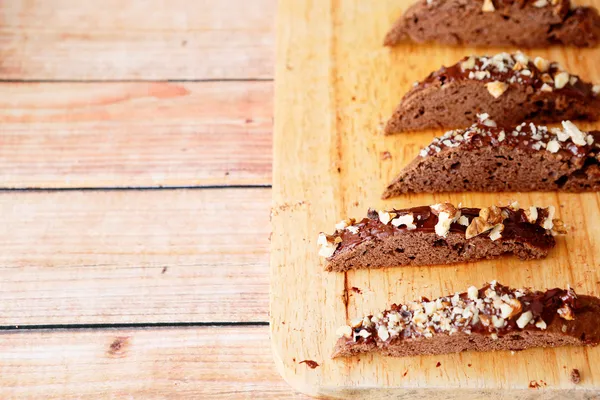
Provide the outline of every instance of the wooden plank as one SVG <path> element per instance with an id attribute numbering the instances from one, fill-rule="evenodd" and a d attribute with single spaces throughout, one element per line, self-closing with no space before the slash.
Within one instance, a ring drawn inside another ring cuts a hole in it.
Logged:
<path id="1" fill-rule="evenodd" d="M 202 398 L 236 399 L 253 397 L 273 399 L 282 398 L 306 398 L 301 395 L 295 394 L 276 372 L 272 361 L 267 327 L 233 327 L 154 329 L 61 330 L 18 332 L 2 332 L 0 336 L 0 398 L 34 398 L 57 399 L 88 398 Z"/>
<path id="2" fill-rule="evenodd" d="M 19 325 L 121 323 L 266 321 L 267 317 L 268 272 L 267 263 L 269 189 L 233 189 L 205 190 L 11 192 L 0 192 L 0 326 Z"/>
<path id="3" fill-rule="evenodd" d="M 0 188 L 132 187 L 149 186 L 238 185 L 270 185 L 271 170 L 272 82 L 203 82 L 199 83 L 0 83 Z"/>
<path id="4" fill-rule="evenodd" d="M 0 78 L 18 80 L 144 80 L 267 79 L 273 77 L 273 32 L 275 0 L 255 0 L 251 2 L 236 0 L 170 0 L 103 1 L 101 8 L 95 0 L 80 0 L 75 7 L 71 0 L 15 0 L 0 3 Z"/>
<path id="5" fill-rule="evenodd" d="M 539 349 L 521 352 L 473 353 L 394 359 L 369 355 L 343 360 L 329 359 L 336 340 L 335 329 L 358 315 L 372 313 L 393 302 L 412 300 L 422 295 L 432 298 L 495 279 L 511 286 L 531 286 L 539 288 L 573 285 L 579 293 L 600 294 L 600 275 L 597 255 L 600 248 L 600 228 L 588 220 L 599 213 L 599 194 L 475 193 L 409 195 L 388 201 L 379 199 L 384 188 L 401 167 L 407 164 L 438 131 L 383 137 L 380 128 L 410 84 L 443 64 L 453 63 L 469 53 L 482 54 L 484 50 L 406 44 L 394 49 L 382 48 L 381 42 L 390 24 L 412 1 L 389 0 L 377 2 L 342 0 L 298 2 L 280 1 L 277 35 L 279 41 L 275 88 L 275 109 L 271 278 L 271 329 L 276 362 L 285 379 L 300 391 L 342 398 L 401 398 L 455 399 L 500 398 L 512 399 L 539 398 L 541 392 L 528 388 L 532 380 L 545 382 L 543 392 L 549 397 L 582 398 L 600 392 L 600 375 L 596 366 L 600 360 L 600 348 Z M 413 206 L 447 201 L 480 207 L 511 199 L 516 199 L 523 205 L 554 205 L 569 228 L 569 236 L 558 238 L 558 245 L 545 261 L 524 263 L 513 258 L 447 267 L 408 267 L 346 273 L 325 273 L 317 252 L 316 240 L 319 231 L 330 231 L 336 222 L 346 217 L 363 217 L 368 207 L 383 208 Z M 533 54 L 555 59 L 587 80 L 600 81 L 599 49 L 537 49 Z M 322 365 L 312 372 L 299 367 L 292 360 L 299 351 Z M 571 384 L 569 372 L 576 367 L 587 377 L 579 386 Z M 381 160 L 381 152 L 390 151 L 392 160 Z M 352 286 L 362 290 L 362 295 L 346 290 Z M 588 2 L 600 7 L 600 0 Z"/>

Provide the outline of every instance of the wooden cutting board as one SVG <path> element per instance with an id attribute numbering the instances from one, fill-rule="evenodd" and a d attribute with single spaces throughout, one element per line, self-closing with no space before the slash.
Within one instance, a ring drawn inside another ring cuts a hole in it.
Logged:
<path id="1" fill-rule="evenodd" d="M 600 348 L 535 349 L 521 352 L 470 353 L 393 359 L 373 355 L 333 360 L 329 358 L 336 340 L 335 329 L 356 316 L 380 310 L 394 301 L 401 302 L 424 296 L 434 298 L 495 279 L 507 285 L 541 288 L 571 285 L 580 293 L 600 295 L 600 222 L 600 199 L 597 194 L 533 193 L 469 193 L 408 195 L 385 202 L 379 198 L 385 186 L 440 130 L 384 137 L 381 133 L 383 124 L 410 85 L 444 64 L 448 66 L 467 54 L 493 54 L 506 49 L 481 49 L 408 44 L 389 49 L 382 46 L 383 37 L 393 21 L 410 5 L 411 0 L 280 0 L 277 27 L 278 39 L 276 76 L 271 269 L 271 326 L 274 357 L 281 374 L 294 388 L 305 393 L 342 398 L 432 398 L 436 399 L 497 398 L 523 399 L 538 398 L 542 393 L 549 397 L 589 398 L 600 393 Z M 368 208 L 405 207 L 448 201 L 479 207 L 517 199 L 521 205 L 553 205 L 568 226 L 569 236 L 558 238 L 558 244 L 545 261 L 522 262 L 513 258 L 450 266 L 397 268 L 341 273 L 324 273 L 322 260 L 318 257 L 316 241 L 319 231 L 331 232 L 335 223 L 346 217 L 363 218 Z M 566 68 L 585 79 L 600 82 L 600 49 L 551 49 L 526 52 L 562 62 Z M 578 368 L 583 381 L 577 386 L 570 381 L 571 369 Z M 312 360 L 320 365 L 313 369 L 303 360 Z M 600 0 L 589 1 L 582 2 L 600 7 Z"/>

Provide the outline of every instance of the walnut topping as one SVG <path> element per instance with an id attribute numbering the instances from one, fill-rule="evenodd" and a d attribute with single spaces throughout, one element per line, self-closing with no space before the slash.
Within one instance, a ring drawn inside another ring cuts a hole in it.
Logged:
<path id="1" fill-rule="evenodd" d="M 564 130 L 569 136 L 573 142 L 575 144 L 579 146 L 585 146 L 587 143 L 586 138 L 583 132 L 574 124 L 570 121 L 563 121 L 562 124 Z"/>
<path id="2" fill-rule="evenodd" d="M 463 61 L 460 65 L 462 70 L 464 71 L 469 69 L 473 69 L 475 66 L 476 59 L 474 56 L 470 56 L 467 60 Z"/>
<path id="3" fill-rule="evenodd" d="M 518 327 L 522 329 L 529 324 L 533 317 L 533 313 L 530 311 L 526 311 L 518 318 L 516 322 Z"/>
<path id="4" fill-rule="evenodd" d="M 487 231 L 493 228 L 504 220 L 500 208 L 496 206 L 492 206 L 487 208 L 482 208 L 479 213 L 479 216 L 474 218 L 469 225 L 466 230 L 466 239 L 469 239 Z"/>
<path id="5" fill-rule="evenodd" d="M 458 218 L 457 223 L 464 226 L 468 226 L 469 225 L 469 221 L 467 216 L 461 215 L 462 216 Z"/>
<path id="6" fill-rule="evenodd" d="M 352 233 L 354 234 L 358 234 L 359 230 L 359 228 L 355 226 L 348 226 L 346 229 Z"/>
<path id="7" fill-rule="evenodd" d="M 411 213 L 403 215 L 402 215 L 396 218 L 391 221 L 392 225 L 396 226 L 397 227 L 404 225 L 405 225 L 408 230 L 413 230 L 417 228 L 415 224 L 414 223 L 414 215 Z"/>
<path id="8" fill-rule="evenodd" d="M 592 90 L 592 91 L 596 97 L 599 93 L 600 95 L 600 85 L 596 84 L 597 85 L 593 85 Z"/>
<path id="9" fill-rule="evenodd" d="M 494 12 L 495 10 L 494 4 L 493 4 L 492 0 L 484 0 L 482 7 L 482 11 L 485 12 Z"/>
<path id="10" fill-rule="evenodd" d="M 536 7 L 540 8 L 544 7 L 548 5 L 548 0 L 537 0 L 532 4 Z"/>
<path id="11" fill-rule="evenodd" d="M 578 79 L 576 76 L 571 76 L 569 82 L 570 85 L 573 86 L 575 85 Z"/>
<path id="12" fill-rule="evenodd" d="M 554 84 L 557 89 L 561 89 L 562 88 L 568 83 L 569 83 L 570 78 L 569 73 L 565 72 L 560 72 L 554 76 Z"/>
<path id="13" fill-rule="evenodd" d="M 559 219 L 553 219 L 553 227 L 551 230 L 553 235 L 566 234 L 568 233 L 563 221 Z"/>
<path id="14" fill-rule="evenodd" d="M 535 323 L 535 326 L 540 329 L 543 330 L 547 329 L 547 325 L 543 319 L 541 319 Z"/>
<path id="15" fill-rule="evenodd" d="M 539 72 L 547 72 L 549 68 L 550 64 L 550 61 L 540 57 L 536 57 L 534 60 L 534 64 L 537 69 L 541 71 Z"/>
<path id="16" fill-rule="evenodd" d="M 378 335 L 378 336 L 381 340 L 386 341 L 390 336 L 388 329 L 385 326 L 381 325 L 380 325 L 377 331 Z"/>
<path id="17" fill-rule="evenodd" d="M 501 232 L 503 231 L 504 227 L 504 225 L 503 224 L 499 224 L 495 226 L 494 227 L 489 234 L 489 238 L 493 241 L 500 239 L 502 237 Z"/>
<path id="18" fill-rule="evenodd" d="M 546 148 L 549 152 L 554 153 L 555 153 L 559 151 L 561 147 L 559 142 L 556 140 L 552 140 L 547 143 Z"/>
<path id="19" fill-rule="evenodd" d="M 388 213 L 390 212 L 380 210 L 379 212 L 378 210 L 379 221 L 385 225 L 386 225 L 397 215 L 394 213 Z"/>
<path id="20" fill-rule="evenodd" d="M 470 286 L 467 291 L 468 298 L 474 301 L 478 299 L 478 295 L 479 293 L 478 289 L 474 286 Z"/>
<path id="21" fill-rule="evenodd" d="M 337 237 L 333 238 L 323 233 L 320 233 L 318 238 L 317 243 L 320 247 L 319 256 L 324 257 L 331 257 L 334 253 L 337 248 L 339 243 L 341 243 L 341 237 Z"/>
<path id="22" fill-rule="evenodd" d="M 547 213 L 548 213 L 547 217 L 540 223 L 541 227 L 545 229 L 551 230 L 554 226 L 553 221 L 555 213 L 555 207 L 550 205 L 547 209 Z"/>
<path id="23" fill-rule="evenodd" d="M 574 320 L 574 313 L 570 306 L 568 304 L 564 304 L 562 307 L 557 310 L 557 312 L 561 318 L 565 319 L 566 320 Z"/>
<path id="24" fill-rule="evenodd" d="M 514 65 L 512 69 L 515 71 L 520 71 L 524 69 L 526 67 L 523 64 L 517 61 Z"/>
<path id="25" fill-rule="evenodd" d="M 346 325 L 340 327 L 336 330 L 336 334 L 338 337 L 342 337 L 351 338 L 353 335 L 353 331 L 351 327 Z"/>
<path id="26" fill-rule="evenodd" d="M 537 220 L 538 216 L 538 212 L 537 207 L 533 206 L 525 210 L 524 213 L 527 218 L 528 222 L 534 224 Z"/>
<path id="27" fill-rule="evenodd" d="M 442 237 L 446 237 L 450 229 L 451 224 L 457 221 L 460 216 L 460 211 L 455 208 L 452 204 L 448 203 L 440 203 L 430 206 L 432 212 L 438 216 L 438 221 L 435 227 L 435 231 L 437 235 Z"/>
<path id="28" fill-rule="evenodd" d="M 553 90 L 552 86 L 548 85 L 547 83 L 543 83 L 543 84 L 540 89 L 541 91 L 546 92 L 552 92 Z"/>
<path id="29" fill-rule="evenodd" d="M 342 230 L 348 226 L 348 224 L 346 220 L 343 220 L 341 221 L 335 225 L 335 228 L 338 230 Z"/>
<path id="30" fill-rule="evenodd" d="M 354 218 L 350 218 L 350 219 L 343 220 L 339 222 L 339 223 L 335 225 L 336 229 L 339 230 L 347 229 L 353 225 L 356 222 Z"/>
<path id="31" fill-rule="evenodd" d="M 492 81 L 494 82 L 489 82 L 485 84 L 486 87 L 489 93 L 495 98 L 497 98 L 501 96 L 508 88 L 508 84 L 498 81 Z"/>
<path id="32" fill-rule="evenodd" d="M 366 339 L 367 338 L 372 335 L 371 334 L 371 333 L 364 329 L 363 329 L 359 331 L 358 336 L 360 336 Z"/>

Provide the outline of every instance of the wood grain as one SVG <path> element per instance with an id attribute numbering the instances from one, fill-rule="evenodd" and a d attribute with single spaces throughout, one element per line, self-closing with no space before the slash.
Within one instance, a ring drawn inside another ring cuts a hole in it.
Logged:
<path id="1" fill-rule="evenodd" d="M 538 398 L 541 392 L 528 388 L 532 380 L 540 382 L 547 397 L 584 398 L 600 393 L 600 375 L 596 366 L 600 360 L 600 348 L 565 348 L 519 352 L 475 353 L 395 359 L 368 355 L 345 360 L 331 360 L 336 328 L 354 317 L 380 310 L 391 303 L 413 300 L 422 296 L 433 298 L 495 279 L 511 286 L 555 287 L 570 284 L 580 293 L 600 294 L 599 250 L 600 227 L 588 219 L 600 212 L 598 194 L 511 193 L 499 194 L 470 193 L 409 195 L 385 202 L 379 198 L 388 181 L 439 131 L 383 137 L 382 125 L 409 86 L 443 64 L 453 63 L 469 53 L 482 54 L 487 50 L 405 44 L 389 50 L 380 44 L 390 24 L 412 1 L 389 0 L 376 2 L 341 0 L 298 2 L 280 1 L 277 30 L 278 42 L 275 94 L 275 120 L 273 186 L 274 207 L 271 264 L 271 330 L 276 362 L 285 379 L 302 392 L 345 398 L 433 398 L 437 399 L 494 398 L 520 399 Z M 569 235 L 561 239 L 546 261 L 525 263 L 513 258 L 448 267 L 412 267 L 352 272 L 345 274 L 325 273 L 317 252 L 316 239 L 319 231 L 332 231 L 335 223 L 345 217 L 364 217 L 368 207 L 404 207 L 450 201 L 478 207 L 516 199 L 523 205 L 556 205 L 559 215 L 569 227 Z M 530 52 L 560 61 L 566 68 L 591 81 L 600 81 L 599 49 L 553 49 Z M 301 350 L 304 356 L 322 364 L 315 372 L 301 369 L 290 360 Z M 569 380 L 570 369 L 578 368 L 587 378 L 575 387 Z M 383 151 L 390 151 L 392 159 L 382 160 Z M 362 294 L 346 290 L 353 286 L 362 290 Z M 587 2 L 600 7 L 600 0 Z"/>
<path id="2" fill-rule="evenodd" d="M 275 0 L 255 0 L 248 2 L 233 0 L 163 0 L 129 1 L 111 0 L 103 1 L 100 8 L 95 0 L 79 0 L 76 5 L 70 0 L 16 0 L 0 2 L 0 79 L 23 80 L 148 80 L 267 79 L 273 76 L 273 33 Z"/>
<path id="3" fill-rule="evenodd" d="M 56 330 L 52 331 L 4 332 L 0 334 L 0 398 L 34 398 L 57 399 L 92 398 L 170 398 L 235 399 L 256 397 L 270 399 L 307 398 L 298 394 L 294 394 L 276 372 L 272 361 L 267 327 L 204 327 L 200 328 L 154 329 Z"/>
<path id="4" fill-rule="evenodd" d="M 197 190 L 13 192 L 0 192 L 0 326 L 62 324 L 265 321 L 267 317 L 268 277 L 267 257 L 270 190 L 265 189 Z"/>
<path id="5" fill-rule="evenodd" d="M 219 185 L 269 185 L 271 180 L 272 82 L 204 82 L 190 83 L 0 83 L 0 188 L 129 187 Z"/>

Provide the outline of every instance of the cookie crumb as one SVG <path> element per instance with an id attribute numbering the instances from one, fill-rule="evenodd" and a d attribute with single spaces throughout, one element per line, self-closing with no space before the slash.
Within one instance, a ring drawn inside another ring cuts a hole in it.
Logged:
<path id="1" fill-rule="evenodd" d="M 581 381 L 581 377 L 580 373 L 578 369 L 572 369 L 571 374 L 571 381 L 575 384 L 579 384 Z"/>
<path id="2" fill-rule="evenodd" d="M 381 152 L 380 156 L 381 160 L 387 160 L 392 158 L 391 153 L 388 151 L 383 151 L 385 152 Z"/>
<path id="3" fill-rule="evenodd" d="M 319 365 L 318 363 L 312 360 L 302 360 L 304 361 L 300 361 L 299 364 L 305 363 L 309 368 L 314 369 L 318 367 Z"/>

